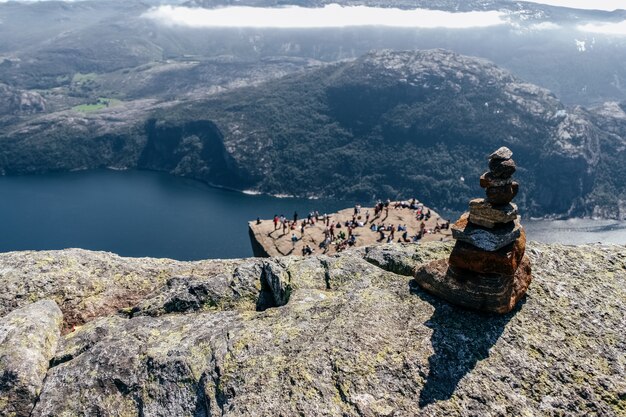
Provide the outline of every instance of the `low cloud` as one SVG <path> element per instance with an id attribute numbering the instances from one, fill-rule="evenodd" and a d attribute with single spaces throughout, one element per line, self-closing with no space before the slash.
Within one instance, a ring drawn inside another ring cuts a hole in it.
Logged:
<path id="1" fill-rule="evenodd" d="M 624 0 L 523 0 L 528 2 L 546 5 L 579 9 L 590 10 L 595 10 L 612 11 L 622 9 L 626 9 L 626 4 Z"/>
<path id="2" fill-rule="evenodd" d="M 442 11 L 417 9 L 413 10 L 404 10 L 388 8 L 376 8 L 363 6 L 345 7 L 334 4 L 319 8 L 305 8 L 296 6 L 276 8 L 231 7 L 212 9 L 167 6 L 155 7 L 142 16 L 170 26 L 182 26 L 196 28 L 226 28 L 230 27 L 265 28 L 330 28 L 364 26 L 380 26 L 406 28 L 449 28 L 456 29 L 497 26 L 507 23 L 505 14 L 496 11 L 484 12 L 451 13 Z"/>
<path id="3" fill-rule="evenodd" d="M 626 36 L 626 21 L 615 23 L 608 23 L 604 22 L 592 23 L 584 25 L 580 25 L 577 27 L 579 31 L 601 34 L 612 35 Z"/>
<path id="4" fill-rule="evenodd" d="M 559 25 L 552 22 L 541 22 L 543 23 L 534 24 L 530 26 L 530 29 L 535 30 L 558 30 L 563 28 Z"/>

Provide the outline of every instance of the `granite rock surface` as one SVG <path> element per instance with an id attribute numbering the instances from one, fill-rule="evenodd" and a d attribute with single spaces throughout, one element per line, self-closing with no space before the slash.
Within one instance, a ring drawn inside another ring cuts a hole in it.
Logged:
<path id="1" fill-rule="evenodd" d="M 62 313 L 54 301 L 48 300 L 42 300 L 11 312 L 0 319 L 0 416 L 29 416 L 39 397 L 48 368 L 50 360 L 54 357 L 61 334 Z"/>
<path id="2" fill-rule="evenodd" d="M 526 251 L 533 264 L 533 283 L 526 296 L 511 313 L 497 316 L 459 308 L 428 294 L 413 282 L 412 271 L 428 262 L 449 257 L 452 244 L 390 245 L 356 250 L 329 257 L 186 262 L 150 259 L 126 259 L 111 254 L 77 250 L 1 254 L 0 259 L 0 284 L 9 289 L 2 294 L 2 322 L 27 311 L 25 320 L 36 320 L 33 301 L 53 298 L 64 312 L 72 313 L 72 327 L 66 327 L 40 377 L 41 389 L 29 413 L 17 412 L 16 416 L 339 416 L 498 416 L 511 415 L 624 416 L 626 410 L 626 247 L 595 245 L 576 247 L 530 243 Z M 7 383 L 0 384 L 0 395 L 7 396 Z M 114 307 L 101 300 L 117 300 Z M 11 347 L 3 340 L 0 349 Z"/>

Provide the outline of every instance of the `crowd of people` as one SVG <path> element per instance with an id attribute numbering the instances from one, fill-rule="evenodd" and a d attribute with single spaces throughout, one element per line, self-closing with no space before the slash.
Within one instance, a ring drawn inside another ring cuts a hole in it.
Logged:
<path id="1" fill-rule="evenodd" d="M 428 233 L 436 234 L 449 229 L 451 223 L 447 220 L 440 224 L 439 218 L 434 228 L 428 229 L 426 224 L 432 217 L 432 212 L 416 199 L 414 198 L 408 201 L 395 202 L 392 207 L 392 202 L 388 199 L 384 202 L 379 200 L 373 208 L 373 214 L 367 208 L 364 213 L 360 204 L 355 204 L 351 220 L 337 221 L 327 214 L 320 215 L 319 211 L 312 211 L 302 220 L 296 211 L 291 219 L 283 215 L 275 215 L 273 219 L 273 233 L 279 231 L 283 233 L 276 238 L 280 239 L 291 233 L 292 252 L 294 251 L 299 241 L 303 241 L 308 228 L 321 225 L 323 229 L 323 235 L 319 244 L 314 238 L 310 239 L 312 244 L 316 246 L 322 253 L 326 254 L 334 247 L 335 252 L 339 252 L 356 245 L 361 234 L 356 230 L 362 228 L 378 234 L 377 242 L 393 242 L 397 241 L 407 243 L 418 242 Z M 419 224 L 418 229 L 411 233 L 407 224 L 394 224 L 387 222 L 390 208 L 397 210 L 411 210 Z M 316 248 L 309 243 L 302 245 L 302 256 L 314 255 Z"/>

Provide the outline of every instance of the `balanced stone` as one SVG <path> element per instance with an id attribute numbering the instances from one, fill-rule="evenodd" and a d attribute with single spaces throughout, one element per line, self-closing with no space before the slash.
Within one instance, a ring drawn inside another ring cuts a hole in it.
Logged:
<path id="1" fill-rule="evenodd" d="M 526 292 L 532 279 L 530 259 L 524 255 L 519 266 L 513 275 L 489 274 L 479 274 L 469 271 L 455 268 L 450 266 L 447 259 L 443 259 L 418 266 L 414 272 L 414 281 L 427 292 L 440 297 L 451 303 L 467 308 L 503 314 L 510 312 Z"/>
<path id="2" fill-rule="evenodd" d="M 457 241 L 449 259 L 449 264 L 456 268 L 474 272 L 480 274 L 491 274 L 514 275 L 520 264 L 525 252 L 526 242 L 526 235 L 522 229 L 520 237 L 511 244 L 495 252 L 487 252 L 479 249 L 472 245 L 459 241 Z"/>
<path id="3" fill-rule="evenodd" d="M 511 159 L 512 153 L 508 148 L 502 147 L 490 155 L 489 172 L 480 177 L 480 186 L 486 189 L 487 199 L 475 199 L 470 201 L 470 211 L 463 214 L 451 228 L 456 243 L 449 258 L 428 263 L 417 267 L 414 273 L 415 282 L 425 290 L 454 304 L 469 308 L 496 313 L 506 313 L 511 311 L 526 292 L 532 279 L 530 260 L 525 254 L 526 242 L 526 234 L 520 223 L 517 205 L 510 203 L 519 191 L 519 184 L 510 178 L 516 169 L 515 162 Z"/>
<path id="4" fill-rule="evenodd" d="M 518 206 L 512 203 L 501 205 L 492 205 L 484 199 L 480 198 L 469 201 L 469 222 L 488 228 L 494 228 L 498 224 L 508 223 L 517 219 L 518 211 Z"/>
<path id="5" fill-rule="evenodd" d="M 497 205 L 503 205 L 508 204 L 514 199 L 517 194 L 519 190 L 519 184 L 516 182 L 512 182 L 511 184 L 499 187 L 490 187 L 486 188 L 487 201 L 492 204 Z"/>
<path id="6" fill-rule="evenodd" d="M 451 228 L 454 240 L 459 240 L 475 246 L 480 249 L 491 252 L 496 251 L 512 243 L 521 236 L 522 227 L 518 219 L 512 222 L 494 227 L 493 229 L 489 229 L 473 224 L 469 220 L 469 213 L 465 213 L 461 217 Z"/>
<path id="7" fill-rule="evenodd" d="M 505 179 L 509 178 L 514 174 L 516 170 L 516 165 L 513 159 L 503 160 L 494 160 L 489 161 L 489 168 L 493 176 L 497 178 Z"/>
<path id="8" fill-rule="evenodd" d="M 480 188 L 496 187 L 508 185 L 512 183 L 512 178 L 496 178 L 491 172 L 487 172 L 480 177 Z"/>
<path id="9" fill-rule="evenodd" d="M 489 158 L 491 160 L 506 160 L 511 159 L 513 153 L 509 148 L 505 147 L 501 147 L 490 155 Z"/>

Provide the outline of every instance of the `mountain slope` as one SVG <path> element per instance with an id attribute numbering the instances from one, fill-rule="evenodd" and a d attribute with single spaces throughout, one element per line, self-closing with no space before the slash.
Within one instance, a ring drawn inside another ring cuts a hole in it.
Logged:
<path id="1" fill-rule="evenodd" d="M 40 117 L 7 130 L 0 153 L 0 172 L 8 174 L 109 166 L 158 169 L 237 189 L 251 188 L 268 193 L 370 200 L 376 198 L 416 196 L 438 209 L 464 209 L 468 198 L 481 194 L 477 179 L 486 169 L 485 155 L 503 144 L 514 150 L 522 186 L 518 201 L 528 215 L 582 215 L 602 212 L 611 217 L 625 216 L 619 202 L 626 200 L 624 177 L 616 176 L 619 161 L 623 152 L 623 134 L 606 131 L 612 122 L 622 127 L 623 120 L 613 115 L 600 118 L 584 108 L 566 108 L 549 91 L 524 82 L 487 61 L 440 50 L 400 52 L 384 51 L 371 53 L 357 60 L 333 65 L 199 100 L 180 100 L 166 103 L 130 102 L 121 107 L 80 115 L 70 111 Z M 93 143 L 106 145 L 107 152 L 96 152 Z"/>
<path id="2" fill-rule="evenodd" d="M 265 192 L 304 195 L 325 195 L 366 199 L 374 197 L 415 195 L 440 207 L 461 209 L 469 197 L 479 193 L 477 178 L 485 169 L 485 154 L 503 144 L 512 148 L 520 167 L 519 176 L 523 184 L 519 202 L 533 214 L 558 213 L 578 213 L 587 209 L 585 199 L 591 188 L 600 158 L 600 142 L 604 134 L 581 108 L 567 109 L 548 91 L 524 82 L 486 61 L 436 50 L 417 52 L 375 52 L 355 61 L 284 79 L 255 88 L 239 90 L 207 101 L 181 105 L 181 109 L 168 111 L 170 120 L 187 117 L 212 119 L 223 133 L 225 145 L 248 177 L 257 178 L 258 189 Z"/>

